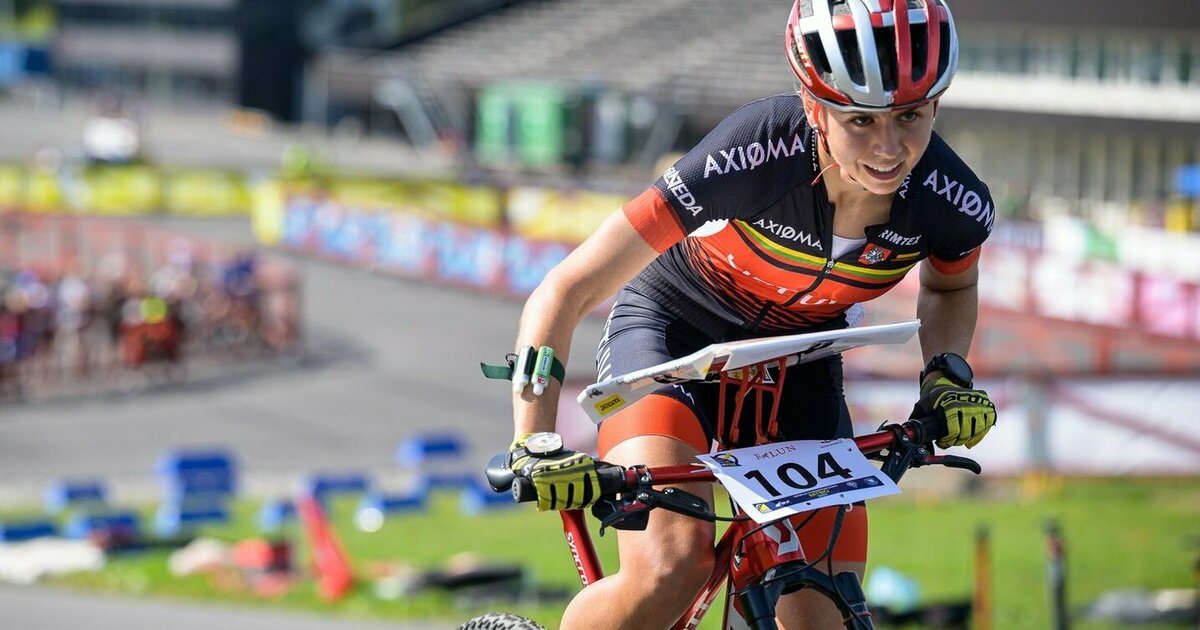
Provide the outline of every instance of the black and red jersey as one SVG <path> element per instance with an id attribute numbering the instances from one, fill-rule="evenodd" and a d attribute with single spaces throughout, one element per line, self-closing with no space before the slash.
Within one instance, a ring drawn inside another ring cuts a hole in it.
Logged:
<path id="1" fill-rule="evenodd" d="M 924 154 L 896 194 L 886 223 L 867 227 L 865 244 L 839 257 L 831 258 L 834 207 L 829 203 L 823 183 L 812 184 L 818 173 L 815 133 L 805 119 L 801 98 L 793 93 L 755 101 L 735 111 L 643 193 L 623 207 L 635 229 L 662 254 L 633 281 L 633 285 L 675 309 L 681 316 L 716 317 L 721 322 L 752 330 L 785 331 L 835 324 L 852 305 L 874 299 L 894 286 L 925 257 L 944 274 L 965 270 L 974 262 L 994 223 L 994 206 L 988 189 L 936 133 Z M 714 233 L 689 235 L 710 221 L 728 222 Z"/>

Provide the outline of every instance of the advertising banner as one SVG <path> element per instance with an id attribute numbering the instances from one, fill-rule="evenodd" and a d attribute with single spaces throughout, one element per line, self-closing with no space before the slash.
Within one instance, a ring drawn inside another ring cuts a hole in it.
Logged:
<path id="1" fill-rule="evenodd" d="M 338 203 L 357 206 L 366 206 L 449 220 L 482 227 L 499 228 L 503 222 L 502 194 L 493 186 L 470 186 L 450 182 L 386 180 L 380 179 L 346 179 L 337 181 L 328 186 L 327 195 Z"/>
<path id="2" fill-rule="evenodd" d="M 249 214 L 252 199 L 250 190 L 242 173 L 230 171 L 197 170 L 193 171 L 174 171 L 163 174 L 163 210 L 170 214 L 190 216 L 244 216 Z"/>
<path id="3" fill-rule="evenodd" d="M 574 246 L 563 243 L 528 239 L 502 231 L 457 223 L 413 213 L 342 204 L 311 194 L 292 194 L 286 198 L 280 229 L 280 242 L 288 248 L 402 275 L 516 296 L 524 296 L 533 290 L 549 270 L 566 256 Z"/>
<path id="4" fill-rule="evenodd" d="M 61 212 L 66 206 L 63 188 L 58 172 L 46 170 L 30 169 L 18 164 L 0 165 L 0 209 L 40 213 Z"/>
<path id="5" fill-rule="evenodd" d="M 1004 229 L 984 247 L 980 265 L 978 325 L 969 360 L 981 376 L 1021 373 L 1072 375 L 1186 374 L 1200 370 L 1200 283 L 1173 275 L 1129 269 L 1115 261 L 1073 254 L 1066 245 L 1049 246 L 1040 231 Z M 501 206 L 497 193 L 422 182 L 391 187 L 392 198 L 380 188 L 361 187 L 357 196 L 339 191 L 353 203 L 311 192 L 289 196 L 279 232 L 289 247 L 386 271 L 515 296 L 527 296 L 551 268 L 625 200 L 622 196 L 584 191 L 565 191 L 520 186 L 507 191 L 508 232 L 450 217 L 469 217 L 461 209 L 476 203 L 489 214 Z M 909 378 L 923 367 L 919 345 L 915 341 L 896 347 L 872 347 L 846 356 L 849 374 Z M 920 275 L 914 271 L 885 296 L 865 304 L 867 324 L 881 324 L 915 317 Z"/>
<path id="6" fill-rule="evenodd" d="M 509 225 L 519 235 L 531 238 L 579 243 L 596 230 L 606 217 L 618 209 L 629 199 L 625 196 L 584 191 L 560 190 L 530 187 L 515 187 L 509 190 L 507 206 Z"/>
<path id="7" fill-rule="evenodd" d="M 0 209 L 7 210 L 15 210 L 23 207 L 24 172 L 20 166 L 0 164 Z"/>
<path id="8" fill-rule="evenodd" d="M 157 169 L 147 166 L 92 166 L 84 169 L 80 176 L 77 206 L 99 215 L 139 215 L 153 213 L 160 210 L 163 198 L 161 177 Z"/>

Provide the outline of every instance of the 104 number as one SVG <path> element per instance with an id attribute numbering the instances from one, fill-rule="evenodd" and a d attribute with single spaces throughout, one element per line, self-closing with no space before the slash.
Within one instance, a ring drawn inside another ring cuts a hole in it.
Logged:
<path id="1" fill-rule="evenodd" d="M 817 458 L 817 472 L 815 476 L 803 465 L 793 462 L 787 462 L 779 466 L 775 472 L 775 476 L 786 485 L 797 490 L 805 490 L 813 488 L 822 480 L 837 477 L 849 480 L 853 475 L 851 471 L 838 463 L 830 452 L 821 452 Z M 760 470 L 753 470 L 743 474 L 747 479 L 758 482 L 772 498 L 783 495 Z"/>

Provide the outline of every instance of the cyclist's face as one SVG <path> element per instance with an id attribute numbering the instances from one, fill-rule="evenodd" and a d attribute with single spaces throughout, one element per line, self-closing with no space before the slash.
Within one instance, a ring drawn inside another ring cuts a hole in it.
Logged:
<path id="1" fill-rule="evenodd" d="M 828 145 L 833 158 L 839 164 L 842 178 L 849 183 L 855 183 L 875 194 L 890 194 L 896 192 L 923 154 L 930 140 L 933 126 L 934 104 L 930 103 L 919 107 L 891 112 L 864 112 L 827 110 L 826 119 Z"/>

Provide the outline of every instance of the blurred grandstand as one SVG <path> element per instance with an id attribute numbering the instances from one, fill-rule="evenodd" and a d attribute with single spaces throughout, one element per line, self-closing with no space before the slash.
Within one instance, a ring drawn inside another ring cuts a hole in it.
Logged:
<path id="1" fill-rule="evenodd" d="M 253 215 L 257 237 L 268 244 L 410 276 L 520 297 L 606 214 L 652 180 L 665 160 L 691 147 L 720 119 L 745 101 L 794 89 L 780 43 L 789 0 L 55 0 L 0 2 L 0 134 L 0 206 L 26 211 L 122 214 Z M 1030 377 L 1050 388 L 1048 376 L 1191 377 L 1200 366 L 1200 146 L 1200 3 L 1147 0 L 1132 5 L 1111 0 L 954 0 L 962 44 L 960 71 L 936 127 L 991 187 L 999 220 L 982 261 L 981 322 L 972 358 L 985 375 Z M 850 367 L 863 375 L 899 378 L 918 368 L 911 347 L 901 355 L 866 355 Z M 915 287 L 910 281 L 869 309 L 878 320 L 911 317 Z M 1192 427 L 1165 434 L 1193 461 L 1200 445 Z M 1051 392 L 1063 407 L 1079 411 L 1069 390 Z"/>
<path id="2" fill-rule="evenodd" d="M 120 95 L 174 126 L 179 111 L 233 106 L 265 111 L 276 120 L 302 122 L 425 147 L 462 138 L 482 157 L 510 158 L 529 166 L 654 164 L 662 155 L 688 148 L 729 110 L 749 100 L 791 89 L 790 75 L 778 48 L 785 1 L 676 0 L 588 2 L 584 0 L 149 0 L 27 0 L 8 4 L 5 86 L 10 101 L 38 102 L 52 110 L 99 94 Z M 960 0 L 953 6 L 963 40 L 960 76 L 944 103 L 954 112 L 939 120 L 939 129 L 991 183 L 1007 214 L 1040 217 L 1064 211 L 1110 221 L 1114 213 L 1138 223 L 1194 225 L 1194 204 L 1170 204 L 1181 193 L 1175 180 L 1180 167 L 1200 161 L 1200 6 L 1168 0 L 1148 0 L 1133 12 L 1123 3 L 1068 0 L 1057 2 Z M 521 133 L 541 112 L 545 127 Z"/>

